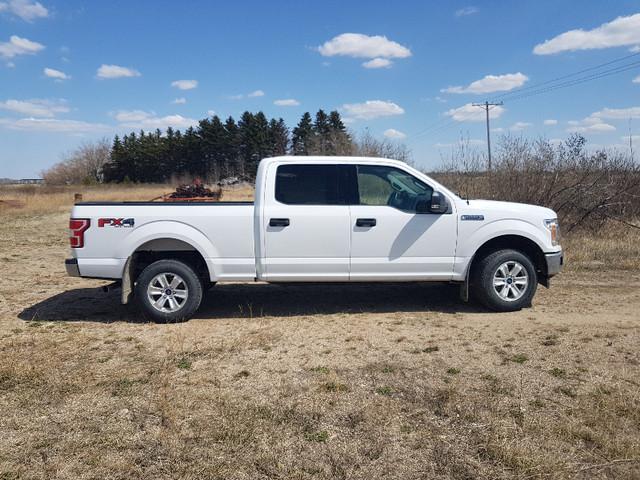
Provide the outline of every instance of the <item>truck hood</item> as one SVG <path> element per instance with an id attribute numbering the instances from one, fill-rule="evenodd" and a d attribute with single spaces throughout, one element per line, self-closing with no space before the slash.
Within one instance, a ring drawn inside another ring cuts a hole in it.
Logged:
<path id="1" fill-rule="evenodd" d="M 483 200 L 459 200 L 457 203 L 459 215 L 485 215 L 489 214 L 493 216 L 498 213 L 515 218 L 521 218 L 534 216 L 546 219 L 551 219 L 557 217 L 556 213 L 552 210 L 548 208 L 534 205 L 510 202 Z"/>

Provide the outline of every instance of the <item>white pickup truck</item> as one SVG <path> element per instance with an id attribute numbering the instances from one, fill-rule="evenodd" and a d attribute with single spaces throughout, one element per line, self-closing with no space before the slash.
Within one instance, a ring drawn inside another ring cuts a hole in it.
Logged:
<path id="1" fill-rule="evenodd" d="M 74 258 L 65 261 L 70 276 L 113 279 L 122 284 L 122 303 L 135 299 L 146 316 L 158 321 L 187 320 L 199 307 L 204 289 L 217 282 L 378 282 L 433 281 L 460 283 L 462 300 L 468 300 L 470 294 L 486 306 L 497 311 L 514 311 L 530 305 L 539 283 L 549 287 L 549 279 L 563 268 L 563 259 L 556 213 L 540 206 L 491 201 L 463 199 L 420 172 L 397 160 L 357 157 L 282 157 L 263 159 L 258 168 L 254 202 L 216 203 L 98 202 L 77 203 L 70 218 L 70 241 Z"/>

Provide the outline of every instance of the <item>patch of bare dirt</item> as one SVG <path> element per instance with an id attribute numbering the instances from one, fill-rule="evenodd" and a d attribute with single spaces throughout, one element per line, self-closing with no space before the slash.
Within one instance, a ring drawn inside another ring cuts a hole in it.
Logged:
<path id="1" fill-rule="evenodd" d="M 459 301 L 457 288 L 444 284 L 274 285 L 260 284 L 223 284 L 210 289 L 194 319 L 182 324 L 157 324 L 144 321 L 133 306 L 121 306 L 118 291 L 102 292 L 103 281 L 66 277 L 63 260 L 69 255 L 65 212 L 48 216 L 3 218 L 0 239 L 0 381 L 0 478 L 606 478 L 636 479 L 640 474 L 640 328 L 640 273 L 636 270 L 569 270 L 553 279 L 551 289 L 539 288 L 531 309 L 499 314 Z"/>

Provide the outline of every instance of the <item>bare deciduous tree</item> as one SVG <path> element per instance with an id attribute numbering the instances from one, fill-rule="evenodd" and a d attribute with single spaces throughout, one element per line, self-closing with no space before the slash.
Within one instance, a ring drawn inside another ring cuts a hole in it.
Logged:
<path id="1" fill-rule="evenodd" d="M 632 222 L 640 216 L 640 166 L 632 155 L 613 150 L 586 151 L 586 138 L 574 133 L 566 141 L 555 146 L 545 139 L 529 140 L 520 137 L 507 135 L 500 137 L 493 167 L 490 172 L 479 166 L 486 165 L 474 150 L 459 149 L 444 166 L 444 172 L 434 175 L 465 197 L 493 199 L 535 204 L 548 206 L 558 213 L 567 232 L 577 228 L 597 229 L 610 219 L 638 229 Z"/>
<path id="2" fill-rule="evenodd" d="M 50 168 L 41 172 L 42 177 L 47 184 L 66 184 L 89 183 L 100 183 L 102 180 L 102 168 L 104 164 L 110 160 L 111 148 L 111 143 L 106 137 L 93 142 L 84 142 L 78 147 L 62 155 L 62 161 L 56 164 Z"/>

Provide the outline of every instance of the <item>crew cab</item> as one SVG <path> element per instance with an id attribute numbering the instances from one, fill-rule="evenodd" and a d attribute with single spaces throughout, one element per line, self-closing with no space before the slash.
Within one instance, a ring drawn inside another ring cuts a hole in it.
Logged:
<path id="1" fill-rule="evenodd" d="M 463 301 L 471 296 L 495 311 L 513 311 L 530 306 L 538 284 L 549 287 L 549 279 L 563 269 L 563 256 L 556 213 L 545 207 L 513 203 L 463 199 L 424 174 L 397 160 L 361 157 L 306 157 L 284 156 L 262 160 L 257 172 L 254 202 L 203 202 L 173 203 L 151 202 L 87 202 L 74 205 L 70 221 L 70 241 L 73 258 L 65 260 L 68 275 L 115 280 L 122 285 L 122 303 L 135 299 L 144 315 L 157 321 L 187 320 L 198 310 L 204 291 L 217 282 L 384 282 L 429 281 L 459 283 Z"/>

